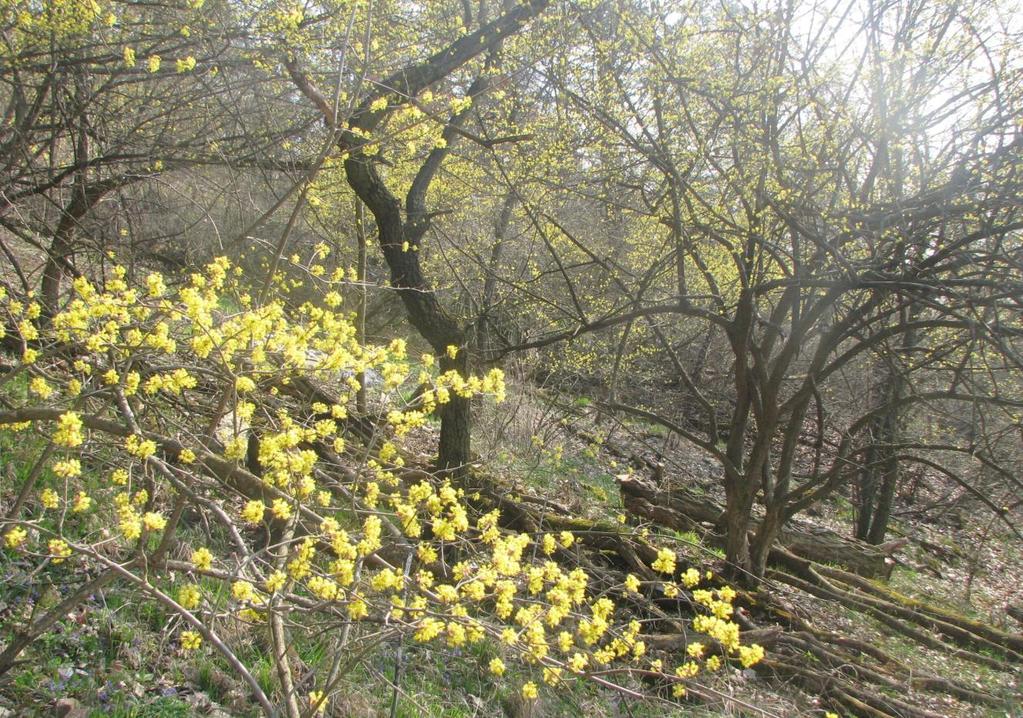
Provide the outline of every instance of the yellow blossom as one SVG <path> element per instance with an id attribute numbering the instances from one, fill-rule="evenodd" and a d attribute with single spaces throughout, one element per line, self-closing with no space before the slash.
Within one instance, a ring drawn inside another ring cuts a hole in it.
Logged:
<path id="1" fill-rule="evenodd" d="M 69 545 L 63 539 L 55 538 L 48 541 L 48 548 L 54 564 L 58 564 L 62 562 L 71 555 L 72 551 Z"/>
<path id="2" fill-rule="evenodd" d="M 741 665 L 745 668 L 749 668 L 758 663 L 763 659 L 765 653 L 763 647 L 757 644 L 751 644 L 750 646 L 739 646 L 739 657 Z"/>
<path id="3" fill-rule="evenodd" d="M 141 460 L 145 460 L 156 453 L 157 447 L 155 442 L 133 434 L 126 439 L 125 445 L 127 452 Z"/>
<path id="4" fill-rule="evenodd" d="M 45 488 L 40 494 L 40 501 L 45 509 L 56 509 L 59 505 L 59 495 L 51 488 Z"/>
<path id="5" fill-rule="evenodd" d="M 232 585 L 232 594 L 237 601 L 253 601 L 256 597 L 255 589 L 250 582 L 243 580 L 237 580 Z"/>
<path id="6" fill-rule="evenodd" d="M 291 516 L 292 510 L 290 504 L 285 499 L 277 498 L 272 502 L 271 511 L 276 518 L 283 520 L 287 519 Z"/>
<path id="7" fill-rule="evenodd" d="M 36 376 L 29 382 L 29 390 L 38 397 L 44 400 L 48 399 L 54 394 L 54 390 L 43 377 Z M 24 363 L 31 363 L 27 361 Z"/>
<path id="8" fill-rule="evenodd" d="M 325 713 L 327 707 L 327 703 L 324 699 L 324 695 L 322 691 L 311 691 L 308 696 L 309 708 L 315 711 L 315 715 L 321 715 Z"/>
<path id="9" fill-rule="evenodd" d="M 697 569 L 690 567 L 682 574 L 682 581 L 686 588 L 692 588 L 699 584 L 701 579 L 700 573 Z"/>
<path id="10" fill-rule="evenodd" d="M 5 543 L 8 548 L 16 548 L 23 544 L 27 537 L 27 531 L 21 527 L 14 527 L 6 532 L 4 536 Z"/>
<path id="11" fill-rule="evenodd" d="M 257 524 L 262 521 L 265 511 L 265 504 L 260 500 L 257 499 L 247 502 L 241 513 L 242 518 L 247 522 L 251 524 Z"/>
<path id="12" fill-rule="evenodd" d="M 191 563 L 199 570 L 204 571 L 208 570 L 212 567 L 213 557 L 212 553 L 206 547 L 202 547 L 192 552 L 191 557 Z"/>
<path id="13" fill-rule="evenodd" d="M 668 548 L 661 548 L 658 551 L 656 560 L 652 563 L 651 567 L 656 571 L 667 574 L 673 574 L 676 567 L 676 555 L 674 551 Z"/>
<path id="14" fill-rule="evenodd" d="M 150 531 L 159 531 L 164 529 L 167 523 L 167 519 L 159 513 L 153 512 L 147 512 L 143 517 L 143 524 L 146 529 Z"/>
<path id="15" fill-rule="evenodd" d="M 357 599 L 350 602 L 348 606 L 347 613 L 352 620 L 360 620 L 368 615 L 368 608 L 365 602 Z"/>
<path id="16" fill-rule="evenodd" d="M 55 474 L 62 478 L 72 478 L 81 475 L 81 465 L 78 459 L 66 459 L 57 462 L 53 465 L 52 469 Z"/>
<path id="17" fill-rule="evenodd" d="M 194 651 L 201 647 L 202 639 L 200 634 L 194 631 L 186 630 L 181 633 L 180 640 L 182 648 L 187 651 Z"/>
<path id="18" fill-rule="evenodd" d="M 186 584 L 179 589 L 177 596 L 177 601 L 181 606 L 187 610 L 193 610 L 199 606 L 201 598 L 201 594 L 199 588 L 193 584 Z"/>
<path id="19" fill-rule="evenodd" d="M 274 593 L 280 590 L 285 584 L 287 580 L 287 576 L 284 572 L 277 570 L 270 574 L 265 581 L 266 590 L 270 593 Z"/>
<path id="20" fill-rule="evenodd" d="M 79 513 L 87 511 L 90 507 L 92 503 L 92 498 L 83 491 L 79 491 L 72 506 L 72 512 Z"/>

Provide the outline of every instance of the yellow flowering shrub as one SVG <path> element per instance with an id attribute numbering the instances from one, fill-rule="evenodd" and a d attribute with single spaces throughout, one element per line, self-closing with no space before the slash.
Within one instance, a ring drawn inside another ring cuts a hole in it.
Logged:
<path id="1" fill-rule="evenodd" d="M 718 655 L 694 642 L 681 665 L 669 668 L 648 657 L 641 626 L 614 599 L 654 591 L 669 598 L 690 590 L 699 613 L 692 625 L 745 667 L 762 659 L 762 648 L 742 645 L 732 615 L 733 590 L 697 588 L 702 574 L 690 568 L 679 575 L 675 551 L 662 547 L 647 567 L 656 582 L 628 574 L 614 590 L 594 585 L 586 572 L 556 559 L 579 549 L 581 538 L 569 530 L 529 533 L 505 529 L 500 510 L 479 511 L 461 487 L 405 469 L 404 440 L 425 425 L 428 414 L 453 396 L 504 398 L 504 377 L 497 368 L 480 377 L 436 372 L 432 358 L 413 370 L 403 340 L 380 346 L 359 345 L 351 318 L 328 304 L 309 301 L 292 308 L 280 294 L 260 304 L 237 282 L 231 262 L 221 257 L 174 289 L 156 273 L 136 289 L 119 268 L 102 286 L 78 277 L 70 302 L 27 343 L 40 353 L 13 371 L 30 377 L 22 404 L 0 411 L 0 426 L 28 425 L 52 442 L 54 484 L 41 487 L 2 531 L 4 550 L 45 561 L 82 566 L 81 576 L 109 571 L 176 615 L 181 650 L 232 650 L 217 634 L 226 616 L 252 631 L 281 632 L 285 614 L 294 632 L 306 617 L 318 630 L 357 624 L 439 648 L 456 648 L 490 640 L 502 653 L 488 663 L 490 673 L 501 677 L 513 662 L 532 677 L 519 688 L 524 699 L 535 699 L 541 687 L 614 671 L 637 671 L 677 685 L 720 662 Z M 183 545 L 168 555 L 186 506 L 233 538 L 230 545 Z M 385 420 L 368 435 L 356 421 L 356 377 L 372 370 L 384 378 L 376 390 Z M 226 605 L 207 600 L 206 582 L 221 583 Z M 404 403 L 408 388 L 426 384 L 416 406 Z M 60 507 L 68 507 L 75 520 L 54 521 Z M 302 698 L 322 707 L 322 693 Z M 73 346 L 73 361 L 61 354 Z"/>

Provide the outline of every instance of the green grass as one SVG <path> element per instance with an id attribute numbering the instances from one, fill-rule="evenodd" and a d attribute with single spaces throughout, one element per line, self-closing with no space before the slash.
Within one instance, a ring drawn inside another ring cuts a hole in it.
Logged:
<path id="1" fill-rule="evenodd" d="M 191 705 L 180 699 L 172 697 L 160 697 L 150 702 L 144 703 L 122 702 L 106 707 L 89 711 L 89 718 L 187 718 L 195 714 Z"/>
<path id="2" fill-rule="evenodd" d="M 595 452 L 584 450 L 578 452 L 560 451 L 544 447 L 533 450 L 530 457 L 503 453 L 490 463 L 500 473 L 515 478 L 536 489 L 539 494 L 550 497 L 563 496 L 567 492 L 583 499 L 587 508 L 599 514 L 612 515 L 621 510 L 621 499 L 614 476 L 597 460 Z"/>
<path id="3" fill-rule="evenodd" d="M 675 538 L 684 542 L 695 545 L 702 545 L 702 540 L 695 532 L 691 531 L 684 532 L 676 531 L 674 533 Z"/>
<path id="4" fill-rule="evenodd" d="M 628 715 L 638 718 L 675 718 L 717 715 L 709 711 L 705 713 L 688 706 L 675 708 L 655 700 L 636 701 L 586 681 L 569 681 L 558 687 L 544 687 L 541 678 L 517 667 L 506 659 L 509 671 L 500 678 L 491 675 L 485 667 L 493 657 L 500 655 L 501 647 L 492 642 L 486 641 L 458 650 L 428 650 L 407 643 L 405 650 L 405 670 L 400 686 L 396 715 L 405 718 L 469 718 L 473 716 L 525 716 L 519 694 L 521 685 L 531 679 L 540 686 L 539 703 L 532 716 L 548 718 L 574 718 L 583 715 L 599 718 Z M 342 687 L 342 693 L 352 693 L 369 701 L 357 715 L 388 716 L 394 690 L 391 682 L 394 672 L 395 646 L 385 646 L 347 676 Z"/>

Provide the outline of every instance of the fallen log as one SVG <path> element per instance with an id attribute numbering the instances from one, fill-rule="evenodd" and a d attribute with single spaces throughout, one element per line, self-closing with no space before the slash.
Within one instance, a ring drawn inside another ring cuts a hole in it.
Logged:
<path id="1" fill-rule="evenodd" d="M 711 500 L 682 489 L 665 490 L 637 476 L 620 476 L 618 481 L 625 509 L 630 513 L 675 530 L 708 533 L 707 529 L 720 527 L 724 509 Z M 869 578 L 888 577 L 891 567 L 882 548 L 843 536 L 830 530 L 798 522 L 791 522 L 780 534 L 779 543 L 793 554 L 817 563 L 842 565 L 855 574 Z"/>
<path id="2" fill-rule="evenodd" d="M 832 584 L 831 589 L 842 588 L 841 583 L 862 593 L 858 598 L 861 602 L 877 607 L 891 614 L 961 642 L 970 642 L 990 652 L 1004 651 L 1008 657 L 1023 663 L 1023 637 L 957 614 L 947 609 L 899 593 L 889 588 L 876 585 L 859 577 L 836 569 L 821 567 L 819 573 L 839 585 Z"/>
<path id="3" fill-rule="evenodd" d="M 1023 624 L 1023 607 L 1010 604 L 1005 609 L 1008 616 L 1012 618 L 1019 623 Z"/>
<path id="4" fill-rule="evenodd" d="M 831 601 L 872 617 L 880 623 L 928 648 L 935 650 L 947 656 L 972 662 L 999 671 L 1006 669 L 1004 660 L 946 643 L 927 630 L 917 627 L 910 622 L 889 614 L 887 610 L 862 602 L 861 597 L 842 590 L 826 586 L 780 571 L 769 570 L 768 578 L 786 584 L 822 599 Z"/>

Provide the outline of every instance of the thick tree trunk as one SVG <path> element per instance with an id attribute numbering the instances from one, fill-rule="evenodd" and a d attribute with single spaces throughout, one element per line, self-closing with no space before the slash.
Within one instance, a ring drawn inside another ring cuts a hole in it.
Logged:
<path id="1" fill-rule="evenodd" d="M 752 498 L 737 490 L 726 489 L 726 505 L 722 521 L 725 532 L 725 549 L 726 559 L 733 570 L 734 578 L 745 582 L 752 577 L 758 577 L 755 573 L 750 550 L 749 534 L 751 527 L 751 518 Z"/>
<path id="2" fill-rule="evenodd" d="M 421 271 L 418 249 L 430 221 L 425 204 L 426 192 L 449 149 L 434 148 L 418 171 L 406 198 L 407 218 L 400 203 L 378 172 L 373 159 L 362 153 L 363 135 L 343 130 L 338 141 L 342 149 L 350 153 L 344 163 L 348 183 L 373 214 L 377 224 L 378 241 L 391 272 L 391 283 L 399 292 L 410 321 L 440 357 L 450 344 L 465 351 L 464 331 L 444 309 Z M 465 35 L 423 61 L 405 66 L 374 84 L 379 89 L 364 98 L 348 127 L 372 134 L 390 110 L 373 108 L 379 99 L 409 98 L 446 77 L 481 54 L 493 51 L 507 37 L 513 35 L 546 9 L 551 0 L 529 0 L 513 7 L 475 32 Z M 439 451 L 440 467 L 464 467 L 469 461 L 468 441 L 471 419 L 469 403 L 455 398 L 442 411 L 442 439 Z M 293 82 L 322 113 L 328 126 L 336 127 L 339 122 L 333 107 L 300 70 L 293 58 L 285 62 Z M 458 127 L 468 119 L 468 109 L 450 117 L 442 136 L 449 146 L 458 139 Z M 489 76 L 485 73 L 474 82 L 467 95 L 475 98 L 487 85 Z"/>
<path id="3" fill-rule="evenodd" d="M 392 286 L 397 289 L 411 324 L 441 358 L 441 369 L 456 369 L 465 376 L 468 366 L 462 329 L 441 305 L 424 275 L 419 260 L 418 239 L 423 233 L 415 229 L 409 231 L 404 220 L 400 201 L 391 194 L 369 158 L 353 157 L 345 161 L 346 174 L 351 187 L 370 210 L 376 220 L 378 242 L 390 270 Z M 459 473 L 470 461 L 469 442 L 471 419 L 469 401 L 454 396 L 441 410 L 441 439 L 438 451 L 438 468 Z M 460 347 L 460 357 L 450 366 L 444 357 L 448 346 Z"/>
<path id="4" fill-rule="evenodd" d="M 441 409 L 441 429 L 438 450 L 438 469 L 445 473 L 462 474 L 471 462 L 471 400 L 457 396 L 452 391 L 450 399 Z M 446 356 L 441 357 L 440 366 L 442 371 L 454 370 L 465 376 L 468 372 L 468 363 L 465 350 L 460 350 L 454 361 Z"/>

